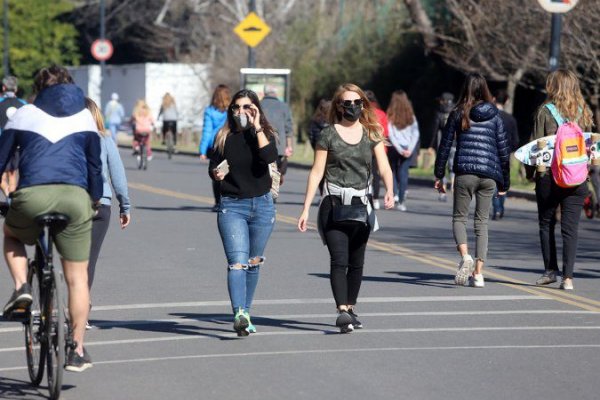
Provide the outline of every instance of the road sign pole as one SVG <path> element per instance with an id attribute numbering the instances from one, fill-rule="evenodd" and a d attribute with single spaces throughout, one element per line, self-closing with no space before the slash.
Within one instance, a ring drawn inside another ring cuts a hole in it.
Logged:
<path id="1" fill-rule="evenodd" d="M 100 39 L 103 40 L 105 39 L 105 0 L 100 0 Z M 100 63 L 100 94 L 102 100 L 102 89 L 104 73 L 105 65 L 105 60 L 101 60 Z"/>
<path id="2" fill-rule="evenodd" d="M 248 67 L 251 68 L 255 68 L 256 66 L 256 56 L 254 47 L 248 46 Z M 256 12 L 256 1 L 254 0 L 249 0 L 249 11 L 252 12 Z"/>
<path id="3" fill-rule="evenodd" d="M 3 19 L 4 41 L 3 58 L 3 62 L 4 76 L 8 76 L 10 74 L 9 61 L 9 31 L 8 10 L 9 12 L 8 5 L 8 0 L 4 0 L 3 9 Z"/>
<path id="4" fill-rule="evenodd" d="M 562 14 L 556 13 L 552 13 L 551 34 L 551 40 L 549 62 L 550 71 L 554 71 L 558 69 L 559 65 L 560 53 L 560 42 L 562 26 Z"/>

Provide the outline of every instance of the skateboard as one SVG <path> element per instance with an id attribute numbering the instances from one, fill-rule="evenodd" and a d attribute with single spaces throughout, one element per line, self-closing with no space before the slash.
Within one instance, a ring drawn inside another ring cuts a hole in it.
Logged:
<path id="1" fill-rule="evenodd" d="M 556 135 L 548 136 L 532 141 L 517 149 L 514 154 L 517 159 L 525 165 L 536 166 L 540 171 L 544 171 L 551 166 L 555 143 Z M 588 132 L 583 133 L 592 165 L 600 165 L 600 134 Z"/>

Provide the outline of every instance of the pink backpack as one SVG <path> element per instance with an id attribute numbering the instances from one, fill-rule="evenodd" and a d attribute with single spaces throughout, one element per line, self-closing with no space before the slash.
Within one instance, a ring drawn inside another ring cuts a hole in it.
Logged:
<path id="1" fill-rule="evenodd" d="M 554 154 L 551 164 L 551 168 L 554 180 L 558 186 L 565 188 L 576 187 L 586 181 L 588 174 L 588 158 L 585 140 L 581 129 L 577 123 L 564 120 L 556 108 L 552 103 L 545 106 L 550 110 L 559 127 L 557 131 L 554 147 Z"/>

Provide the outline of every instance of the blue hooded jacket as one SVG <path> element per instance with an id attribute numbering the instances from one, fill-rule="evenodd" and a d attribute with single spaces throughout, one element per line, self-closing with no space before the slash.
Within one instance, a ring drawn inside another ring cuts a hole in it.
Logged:
<path id="1" fill-rule="evenodd" d="M 441 180 L 444 176 L 446 167 L 452 143 L 456 137 L 456 151 L 454 161 L 454 172 L 458 175 L 471 174 L 496 180 L 499 191 L 505 191 L 509 189 L 510 183 L 509 169 L 510 153 L 510 142 L 497 108 L 493 104 L 484 102 L 476 105 L 472 108 L 469 116 L 470 122 L 470 128 L 466 130 L 461 130 L 462 111 L 458 110 L 452 111 L 444 128 L 435 164 L 435 177 Z"/>
<path id="2" fill-rule="evenodd" d="M 227 117 L 227 112 L 219 110 L 213 106 L 210 106 L 205 109 L 204 115 L 202 135 L 199 150 L 200 155 L 207 155 L 207 151 L 213 147 L 215 138 L 218 132 L 225 124 Z"/>
<path id="3" fill-rule="evenodd" d="M 100 157 L 101 147 L 96 125 L 92 115 L 85 107 L 85 99 L 82 90 L 74 84 L 59 84 L 48 87 L 39 93 L 34 103 L 26 105 L 18 109 L 8 122 L 0 137 L 0 171 L 4 169 L 17 148 L 20 152 L 18 189 L 33 186 L 51 184 L 68 184 L 82 187 L 88 191 L 93 201 L 101 199 L 103 189 L 102 168 Z"/>

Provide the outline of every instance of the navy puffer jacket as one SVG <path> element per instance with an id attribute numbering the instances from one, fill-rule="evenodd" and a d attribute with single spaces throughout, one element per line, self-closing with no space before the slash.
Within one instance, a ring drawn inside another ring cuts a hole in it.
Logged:
<path id="1" fill-rule="evenodd" d="M 451 113 L 445 126 L 436 159 L 435 168 L 435 175 L 439 180 L 444 177 L 446 166 L 453 140 L 457 136 L 457 147 L 454 162 L 454 172 L 458 175 L 470 174 L 490 178 L 496 181 L 499 191 L 505 191 L 509 189 L 510 183 L 509 169 L 510 153 L 510 143 L 497 108 L 493 104 L 485 102 L 472 107 L 470 114 L 470 128 L 464 131 L 461 130 L 462 111 L 456 109 Z"/>

